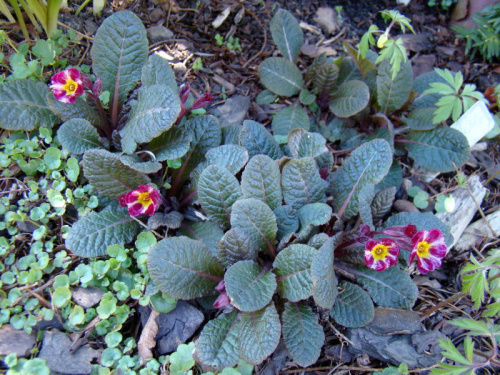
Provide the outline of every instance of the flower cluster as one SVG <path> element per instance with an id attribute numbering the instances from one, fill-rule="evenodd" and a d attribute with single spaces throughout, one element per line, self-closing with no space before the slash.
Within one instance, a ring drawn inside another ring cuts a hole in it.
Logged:
<path id="1" fill-rule="evenodd" d="M 438 229 L 417 231 L 416 225 L 410 224 L 406 226 L 398 226 L 390 227 L 379 232 L 370 231 L 369 226 L 362 226 L 360 235 L 356 241 L 365 243 L 364 259 L 365 263 L 368 267 L 377 271 L 383 271 L 396 264 L 401 249 L 410 251 L 409 263 L 412 263 L 414 259 L 417 259 L 417 268 L 420 273 L 424 274 L 433 270 L 440 266 L 444 257 L 447 253 L 447 247 L 442 232 Z M 383 234 L 393 238 L 373 238 L 375 234 Z"/>
<path id="2" fill-rule="evenodd" d="M 158 209 L 162 203 L 162 198 L 159 191 L 153 187 L 148 185 L 139 185 L 138 189 L 131 191 L 120 196 L 118 200 L 122 207 L 127 207 L 130 215 L 135 216 L 146 214 L 152 216 Z"/>

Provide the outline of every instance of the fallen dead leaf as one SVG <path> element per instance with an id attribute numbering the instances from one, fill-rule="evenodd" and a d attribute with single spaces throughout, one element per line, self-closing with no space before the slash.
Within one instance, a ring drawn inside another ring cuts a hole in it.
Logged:
<path id="1" fill-rule="evenodd" d="M 150 315 L 146 324 L 143 328 L 141 335 L 138 342 L 138 353 L 140 357 L 142 362 L 153 357 L 152 350 L 156 345 L 156 340 L 155 338 L 158 332 L 158 325 L 156 319 L 160 313 L 153 310 Z"/>

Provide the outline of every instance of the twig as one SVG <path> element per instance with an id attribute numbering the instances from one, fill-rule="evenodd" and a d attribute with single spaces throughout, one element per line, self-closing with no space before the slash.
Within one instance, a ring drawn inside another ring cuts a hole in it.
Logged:
<path id="1" fill-rule="evenodd" d="M 131 215 L 130 216 L 130 217 L 142 226 L 149 231 L 150 231 L 156 235 L 158 237 L 164 239 L 165 237 L 154 230 L 151 229 L 145 224 L 141 221 L 135 217 Z"/>
<path id="2" fill-rule="evenodd" d="M 93 38 L 86 35 L 67 25 L 63 24 L 63 23 L 58 21 L 57 24 L 60 26 L 70 30 L 81 36 L 81 37 L 89 40 L 91 41 L 95 40 Z"/>

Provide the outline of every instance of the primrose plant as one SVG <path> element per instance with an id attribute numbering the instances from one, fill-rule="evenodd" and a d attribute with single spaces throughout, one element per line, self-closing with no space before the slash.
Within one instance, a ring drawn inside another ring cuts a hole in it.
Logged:
<path id="1" fill-rule="evenodd" d="M 215 372 L 236 365 L 240 359 L 251 365 L 259 364 L 273 353 L 282 337 L 294 361 L 303 368 L 318 360 L 325 337 L 319 317 L 330 316 L 334 322 L 347 327 L 363 327 L 374 318 L 374 305 L 404 309 L 412 308 L 419 292 L 405 269 L 416 259 L 418 271 L 425 273 L 437 268 L 446 254 L 450 236 L 448 228 L 431 213 L 401 213 L 387 217 L 402 180 L 393 166 L 395 131 L 387 115 L 410 105 L 411 70 L 406 64 L 393 80 L 389 61 L 376 64 L 367 59 L 357 60 L 357 52 L 334 62 L 320 56 L 305 82 L 295 64 L 303 37 L 296 21 L 288 12 L 278 11 L 271 25 L 274 40 L 286 58 L 269 58 L 259 67 L 268 97 L 300 95 L 298 101 L 273 118 L 274 137 L 262 124 L 251 120 L 222 129 L 215 117 L 198 113 L 212 100 L 208 93 L 195 100 L 190 97 L 188 85 L 178 89 L 170 65 L 158 56 L 147 57 L 146 33 L 139 19 L 130 12 L 118 12 L 107 18 L 97 32 L 92 50 L 94 81 L 72 69 L 53 76 L 51 90 L 42 83 L 27 81 L 8 82 L 0 87 L 0 125 L 6 129 L 33 131 L 37 126 L 52 126 L 63 121 L 56 134 L 60 142 L 75 157 L 81 158 L 83 173 L 103 201 L 110 202 L 104 208 L 79 218 L 66 236 L 66 247 L 80 257 L 96 257 L 127 252 L 123 246 L 152 233 L 156 238 L 138 260 L 143 276 L 133 296 L 149 302 L 142 292 L 146 282 L 160 299 L 194 299 L 214 309 L 213 319 L 206 324 L 196 342 L 195 358 Z M 406 141 L 411 156 L 441 147 L 443 140 L 454 145 L 439 154 L 438 168 L 445 171 L 462 164 L 468 153 L 467 141 L 444 126 L 429 131 L 413 129 Z M 349 117 L 355 123 L 372 118 L 381 127 L 349 147 L 356 147 L 338 169 L 323 134 L 343 128 L 343 118 Z M 301 101 L 322 118 L 334 114 L 331 124 L 310 126 L 308 114 Z M 110 91 L 109 109 L 99 101 L 102 91 Z M 370 104 L 385 112 L 371 116 Z M 72 284 L 61 280 L 65 296 Z M 119 263 L 114 264 L 113 276 L 119 273 Z M 358 66 L 369 66 L 370 75 Z M 362 225 L 356 226 L 358 216 Z"/>

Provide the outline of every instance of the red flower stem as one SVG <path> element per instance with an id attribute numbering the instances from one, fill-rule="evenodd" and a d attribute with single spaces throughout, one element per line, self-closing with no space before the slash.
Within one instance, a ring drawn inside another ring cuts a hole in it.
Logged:
<path id="1" fill-rule="evenodd" d="M 115 82 L 115 86 L 114 90 L 112 106 L 111 121 L 113 127 L 117 126 L 118 118 L 118 112 L 119 102 L 118 104 L 119 96 L 119 78 L 117 78 Z M 116 77 L 120 77 L 121 65 L 119 65 L 118 68 Z"/>
<path id="2" fill-rule="evenodd" d="M 186 205 L 197 193 L 197 190 L 195 190 L 186 195 L 181 201 L 179 205 L 182 207 Z"/>
<path id="3" fill-rule="evenodd" d="M 183 182 L 183 176 L 188 164 L 191 157 L 191 153 L 183 163 L 180 168 L 175 178 L 171 188 L 168 195 L 171 196 L 175 196 L 178 192 L 179 189 Z"/>
<path id="4" fill-rule="evenodd" d="M 100 100 L 98 96 L 91 95 L 94 99 L 100 116 L 102 121 L 102 128 L 106 135 L 109 141 L 113 140 L 112 139 L 112 130 L 110 126 Z"/>

